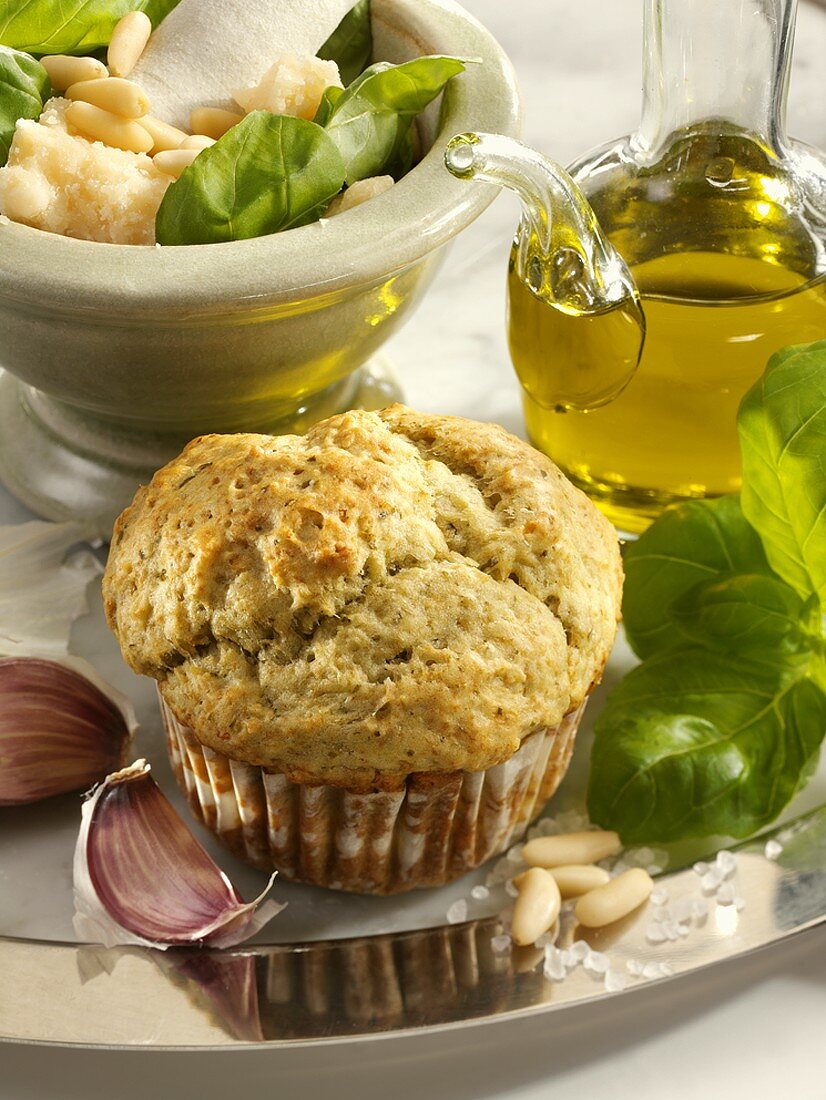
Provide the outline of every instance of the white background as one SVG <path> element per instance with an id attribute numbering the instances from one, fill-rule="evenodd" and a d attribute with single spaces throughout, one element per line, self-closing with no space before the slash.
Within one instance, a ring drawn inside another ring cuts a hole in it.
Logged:
<path id="1" fill-rule="evenodd" d="M 826 1091 L 823 1049 L 826 1018 L 826 929 L 746 959 L 618 999 L 516 1023 L 494 1025 L 437 1036 L 303 1051 L 173 1054 L 68 1051 L 0 1045 L 0 1098 L 18 1100 L 29 1098 L 201 1100 L 236 1095 L 243 1099 L 339 1096 L 342 1100 L 395 1100 L 565 1097 L 570 1100 L 606 1097 L 731 1100 L 825 1100 Z M 527 139 L 564 163 L 594 144 L 632 129 L 639 113 L 641 3 L 633 0 L 466 0 L 466 6 L 495 33 L 513 58 L 524 91 Z M 505 259 L 516 216 L 515 205 L 503 198 L 457 242 L 440 277 L 414 319 L 388 348 L 404 380 L 408 403 L 421 408 L 496 420 L 521 431 L 516 388 L 507 360 L 502 320 Z M 826 13 L 806 4 L 801 9 L 789 114 L 791 134 L 826 148 L 824 57 L 826 53 Z"/>

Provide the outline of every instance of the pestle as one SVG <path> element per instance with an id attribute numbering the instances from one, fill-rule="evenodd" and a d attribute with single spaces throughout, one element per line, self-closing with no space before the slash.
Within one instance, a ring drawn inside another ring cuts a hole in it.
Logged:
<path id="1" fill-rule="evenodd" d="M 301 55 L 314 55 L 352 6 L 355 0 L 315 0 L 311 5 L 304 0 L 268 0 L 267 4 L 244 0 L 221 0 L 213 4 L 202 0 L 182 0 L 153 33 L 141 59 L 130 76 L 149 94 L 152 115 L 188 131 L 190 112 L 197 107 L 210 106 L 238 110 L 231 92 L 259 81 L 278 53 L 289 52 Z"/>

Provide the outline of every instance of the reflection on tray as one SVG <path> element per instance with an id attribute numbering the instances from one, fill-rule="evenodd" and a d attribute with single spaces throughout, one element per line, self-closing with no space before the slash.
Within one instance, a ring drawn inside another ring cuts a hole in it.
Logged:
<path id="1" fill-rule="evenodd" d="M 522 987 L 526 1004 L 536 1000 L 543 981 L 540 950 L 532 949 L 496 954 L 490 941 L 503 930 L 500 921 L 489 919 L 446 928 L 319 945 L 260 949 L 258 954 L 169 951 L 156 959 L 165 971 L 234 1038 L 244 1041 L 315 1038 L 322 1034 L 342 1035 L 411 1028 L 491 1015 L 501 1001 L 513 1007 L 515 984 Z"/>

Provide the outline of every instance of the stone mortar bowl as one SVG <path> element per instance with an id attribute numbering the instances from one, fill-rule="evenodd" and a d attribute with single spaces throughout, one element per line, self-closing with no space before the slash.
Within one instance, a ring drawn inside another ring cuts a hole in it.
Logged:
<path id="1" fill-rule="evenodd" d="M 515 134 L 519 125 L 519 99 L 510 62 L 490 34 L 452 0 L 373 0 L 374 57 L 397 63 L 422 54 L 452 54 L 480 61 L 454 80 L 418 122 L 425 156 L 390 192 L 335 218 L 275 235 L 239 242 L 162 248 L 103 244 L 60 237 L 14 223 L 0 226 L 0 430 L 0 477 L 14 494 L 38 514 L 54 519 L 76 519 L 104 537 L 138 486 L 194 436 L 205 432 L 298 432 L 317 419 L 357 403 L 378 408 L 394 396 L 390 387 L 362 367 L 407 316 L 434 276 L 445 245 L 484 210 L 495 194 L 488 186 L 456 182 L 443 167 L 444 145 L 457 131 L 478 130 Z"/>

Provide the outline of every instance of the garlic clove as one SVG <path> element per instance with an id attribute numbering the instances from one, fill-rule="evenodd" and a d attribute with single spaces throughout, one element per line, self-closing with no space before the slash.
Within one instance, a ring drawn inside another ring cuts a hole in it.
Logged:
<path id="1" fill-rule="evenodd" d="M 82 791 L 123 765 L 136 722 L 130 702 L 98 677 L 94 669 L 82 660 L 70 658 L 60 662 L 32 657 L 0 657 L 0 806 L 17 805 L 37 801 L 57 794 Z"/>
<path id="2" fill-rule="evenodd" d="M 107 777 L 84 802 L 74 861 L 75 929 L 79 936 L 108 946 L 134 944 L 162 948 L 200 943 L 215 947 L 230 947 L 247 939 L 285 907 L 271 901 L 261 902 L 274 881 L 274 874 L 262 894 L 252 902 L 245 904 L 231 883 L 191 833 L 151 777 L 149 764 L 142 760 Z"/>

